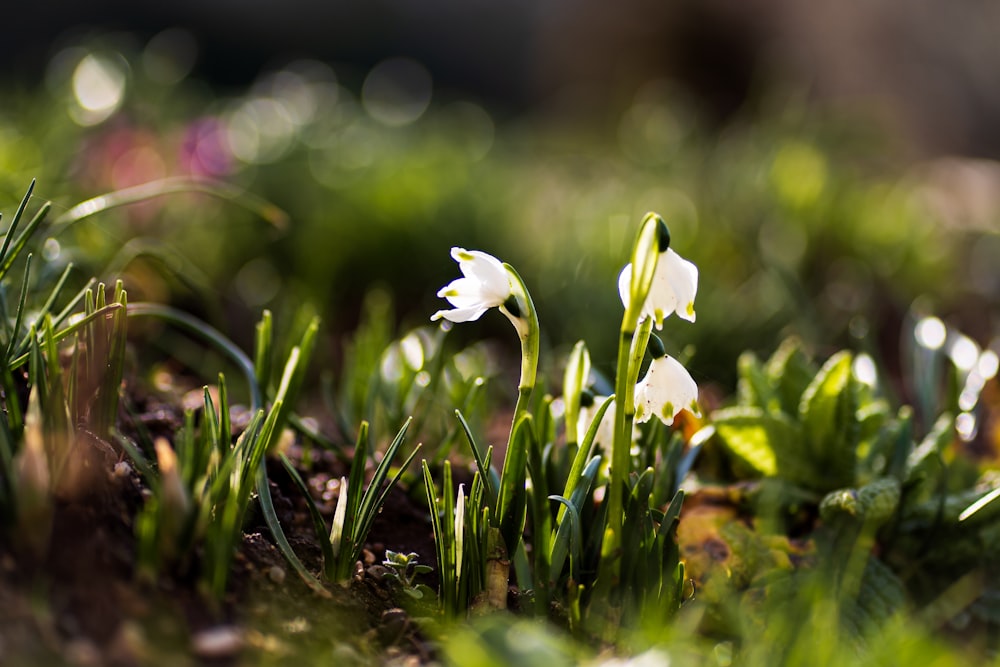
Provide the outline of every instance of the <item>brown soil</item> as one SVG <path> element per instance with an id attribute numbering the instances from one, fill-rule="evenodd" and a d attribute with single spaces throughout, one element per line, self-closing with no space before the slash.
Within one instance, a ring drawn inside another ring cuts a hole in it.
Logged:
<path id="1" fill-rule="evenodd" d="M 85 492 L 73 492 L 55 503 L 49 540 L 15 541 L 19 534 L 35 534 L 34 527 L 23 527 L 0 537 L 0 664 L 33 666 L 60 664 L 88 666 L 172 665 L 305 664 L 336 658 L 337 664 L 422 664 L 431 660 L 435 651 L 413 618 L 431 613 L 431 608 L 400 607 L 410 601 L 380 567 L 386 549 L 418 553 L 425 564 L 434 564 L 434 543 L 426 509 L 402 489 L 394 490 L 374 525 L 364 559 L 349 585 L 327 584 L 328 598 L 312 592 L 282 558 L 261 518 L 251 509 L 242 543 L 234 561 L 227 596 L 217 605 L 197 593 L 192 573 L 161 577 L 157 582 L 140 581 L 136 576 L 135 515 L 142 503 L 142 480 L 108 444 L 87 436 L 76 443 L 91 475 Z M 273 501 L 289 541 L 309 570 L 320 573 L 321 555 L 303 500 L 279 465 L 268 462 Z M 144 397 L 137 400 L 146 430 L 169 437 L 180 423 L 180 409 Z M 346 472 L 331 453 L 321 453 L 309 470 L 299 470 L 315 490 Z M 332 515 L 332 507 L 317 497 L 321 507 Z M 424 583 L 437 585 L 429 576 Z"/>

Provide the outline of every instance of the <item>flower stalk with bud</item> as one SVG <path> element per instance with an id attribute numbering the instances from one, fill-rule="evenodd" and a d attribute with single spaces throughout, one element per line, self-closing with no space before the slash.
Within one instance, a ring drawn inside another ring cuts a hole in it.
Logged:
<path id="1" fill-rule="evenodd" d="M 661 330 L 665 318 L 674 313 L 690 322 L 695 320 L 694 300 L 697 290 L 698 271 L 694 264 L 682 258 L 670 248 L 670 233 L 661 217 L 650 212 L 645 217 L 638 233 L 630 263 L 623 268 L 618 281 L 619 293 L 625 309 L 620 330 L 615 389 L 617 407 L 615 417 L 608 491 L 608 519 L 604 537 L 598 580 L 599 594 L 610 604 L 606 612 L 614 617 L 618 612 L 611 592 L 617 590 L 621 580 L 622 534 L 625 517 L 625 495 L 628 488 L 633 423 L 646 421 L 656 413 L 668 426 L 681 408 L 696 408 L 697 386 L 680 364 L 665 354 L 659 338 L 651 335 L 653 326 Z M 643 380 L 637 384 L 641 363 L 650 341 L 653 360 Z"/>

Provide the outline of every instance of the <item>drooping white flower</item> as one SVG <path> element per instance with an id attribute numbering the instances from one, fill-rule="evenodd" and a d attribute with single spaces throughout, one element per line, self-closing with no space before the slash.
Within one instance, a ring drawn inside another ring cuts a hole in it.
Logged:
<path id="1" fill-rule="evenodd" d="M 675 416 L 683 409 L 688 409 L 696 414 L 700 413 L 697 403 L 698 393 L 697 385 L 686 369 L 676 360 L 668 355 L 651 360 L 645 376 L 635 387 L 635 418 L 637 423 L 645 423 L 654 414 L 666 425 L 671 425 Z"/>
<path id="2" fill-rule="evenodd" d="M 599 408 L 608 397 L 598 395 L 593 397 L 591 405 L 581 405 L 577 423 L 577 443 L 582 443 L 597 414 Z M 613 399 L 602 419 L 595 436 L 594 443 L 609 448 L 612 444 L 614 435 L 615 413 L 618 403 Z M 636 441 L 640 435 L 638 428 L 633 423 L 632 442 Z"/>
<path id="3" fill-rule="evenodd" d="M 476 320 L 491 307 L 502 306 L 511 294 L 512 289 L 507 270 L 499 260 L 491 255 L 480 251 L 469 251 L 455 246 L 451 251 L 451 255 L 459 264 L 463 277 L 453 281 L 438 292 L 437 296 L 447 299 L 454 308 L 449 310 L 438 310 L 430 320 L 446 319 L 453 322 L 466 322 Z"/>
<path id="4" fill-rule="evenodd" d="M 586 405 L 581 404 L 577 422 L 577 443 L 582 443 L 600 407 L 608 397 L 597 395 Z M 616 404 L 613 400 L 604 414 L 596 434 L 594 442 L 606 446 L 611 446 L 613 439 Z"/>
<path id="5" fill-rule="evenodd" d="M 695 322 L 694 302 L 697 290 L 698 272 L 696 265 L 680 256 L 673 249 L 669 248 L 664 252 L 660 253 L 649 292 L 642 310 L 642 317 L 652 317 L 657 329 L 662 329 L 663 320 L 675 311 L 680 318 Z M 618 286 L 621 299 L 627 310 L 629 305 L 630 295 L 630 283 L 632 275 L 632 263 L 625 266 L 619 277 Z"/>

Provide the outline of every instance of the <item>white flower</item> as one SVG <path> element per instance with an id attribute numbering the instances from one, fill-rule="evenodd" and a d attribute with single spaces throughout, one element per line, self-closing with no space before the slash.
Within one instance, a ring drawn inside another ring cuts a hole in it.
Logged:
<path id="1" fill-rule="evenodd" d="M 593 403 L 588 406 L 581 406 L 577 423 L 577 443 L 582 443 L 595 417 L 598 410 L 608 397 L 599 395 L 593 397 Z M 614 434 L 615 413 L 617 404 L 613 399 L 602 419 L 595 436 L 594 443 L 608 447 L 612 445 Z M 632 441 L 637 440 L 640 435 L 638 428 L 633 424 Z"/>
<path id="2" fill-rule="evenodd" d="M 695 322 L 694 300 L 697 292 L 698 270 L 693 263 L 684 259 L 669 248 L 659 256 L 649 292 L 643 308 L 641 317 L 652 317 L 658 329 L 662 329 L 663 320 L 675 311 L 680 318 Z M 632 274 L 632 263 L 624 267 L 619 277 L 618 288 L 623 303 L 628 309 L 630 297 L 630 285 Z"/>
<path id="3" fill-rule="evenodd" d="M 697 403 L 698 393 L 697 385 L 686 369 L 676 360 L 667 355 L 652 360 L 645 376 L 635 387 L 635 418 L 638 423 L 645 423 L 654 413 L 665 425 L 671 425 L 675 416 L 683 409 L 688 409 L 696 414 L 700 413 Z"/>
<path id="4" fill-rule="evenodd" d="M 469 251 L 462 248 L 453 247 L 450 254 L 459 264 L 463 277 L 453 281 L 438 292 L 437 296 L 447 299 L 454 308 L 450 310 L 439 310 L 432 316 L 430 320 L 446 319 L 453 322 L 465 322 L 477 320 L 488 308 L 502 306 L 511 294 L 511 286 L 507 270 L 497 258 L 480 251 Z"/>
<path id="5" fill-rule="evenodd" d="M 608 397 L 599 395 L 593 397 L 593 402 L 588 406 L 581 405 L 577 422 L 577 443 L 582 443 L 594 419 L 599 408 Z M 604 414 L 596 434 L 594 442 L 608 446 L 612 445 L 614 430 L 614 425 L 616 404 L 613 400 Z"/>

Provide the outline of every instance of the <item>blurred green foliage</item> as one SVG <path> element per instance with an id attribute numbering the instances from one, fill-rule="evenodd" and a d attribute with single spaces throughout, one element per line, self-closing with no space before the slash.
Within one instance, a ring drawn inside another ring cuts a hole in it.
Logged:
<path id="1" fill-rule="evenodd" d="M 451 277 L 447 249 L 455 244 L 501 255 L 530 280 L 549 346 L 587 338 L 597 374 L 609 375 L 614 365 L 615 326 L 621 312 L 614 289 L 635 219 L 654 209 L 668 220 L 681 253 L 702 268 L 698 327 L 667 328 L 668 347 L 683 350 L 699 382 L 739 383 L 738 407 L 713 413 L 717 449 L 705 448 L 700 473 L 718 464 L 725 482 L 751 480 L 763 527 L 682 518 L 680 525 L 718 527 L 705 535 L 744 559 L 728 570 L 742 588 L 700 589 L 701 601 L 683 608 L 672 628 L 638 626 L 619 646 L 637 664 L 661 664 L 667 659 L 645 649 L 676 637 L 670 655 L 700 664 L 749 664 L 871 662 L 960 664 L 960 655 L 926 638 L 943 625 L 957 633 L 962 618 L 996 628 L 998 592 L 985 576 L 997 553 L 996 504 L 967 515 L 995 478 L 957 454 L 951 426 L 914 437 L 914 418 L 905 410 L 893 415 L 861 380 L 848 352 L 819 367 L 788 346 L 763 364 L 743 350 L 770 351 L 785 333 L 794 332 L 815 349 L 857 338 L 853 348 L 893 350 L 898 321 L 919 296 L 935 310 L 957 312 L 970 303 L 977 319 L 970 334 L 994 336 L 985 315 L 1000 299 L 992 252 L 998 248 L 997 210 L 937 181 L 932 170 L 907 170 L 902 149 L 866 132 L 864 122 L 814 114 L 793 97 L 778 95 L 724 128 L 705 126 L 682 91 L 653 82 L 603 126 L 580 126 L 541 116 L 497 121 L 474 102 L 443 97 L 407 122 L 387 120 L 324 65 L 298 62 L 264 75 L 249 91 L 211 91 L 192 79 L 159 76 L 142 49 L 107 38 L 59 52 L 37 90 L 5 92 L 0 118 L 0 199 L 15 202 L 29 178 L 43 183 L 33 198 L 53 203 L 42 251 L 47 271 L 58 277 L 72 262 L 83 275 L 123 276 L 132 299 L 180 303 L 238 337 L 261 307 L 288 321 L 308 301 L 337 335 L 358 331 L 335 364 L 344 369 L 331 411 L 344 431 L 371 414 L 399 419 L 421 407 L 444 459 L 455 436 L 428 387 L 446 390 L 448 402 L 479 408 L 482 380 L 496 371 L 478 345 L 446 363 L 440 329 L 418 328 L 439 305 L 433 293 Z M 457 664 L 507 664 L 518 659 L 568 665 L 587 657 L 584 648 L 534 622 L 495 617 L 450 632 L 441 655 Z M 69 206 L 100 194 L 175 177 L 218 179 L 283 208 L 290 223 L 282 230 L 271 216 L 197 193 L 174 194 L 81 218 Z M 816 557 L 790 533 L 809 531 L 825 527 L 833 556 L 816 578 L 800 575 L 792 566 Z M 971 647 L 980 655 L 996 655 L 993 645 Z M 834 628 L 817 638 L 808 627 Z M 481 327 L 506 326 L 487 317 Z"/>
<path id="2" fill-rule="evenodd" d="M 695 343 L 694 375 L 732 384 L 733 361 L 743 349 L 770 350 L 783 333 L 793 332 L 814 343 L 844 342 L 849 332 L 870 337 L 897 330 L 897 319 L 919 295 L 927 295 L 942 309 L 957 309 L 970 294 L 980 303 L 996 303 L 999 289 L 967 255 L 978 242 L 996 243 L 996 218 L 987 214 L 987 226 L 957 228 L 942 218 L 924 171 L 904 171 L 901 148 L 867 131 L 864 122 L 814 113 L 792 95 L 774 95 L 723 129 L 705 126 L 683 92 L 661 82 L 648 85 L 605 126 L 584 126 L 541 116 L 496 121 L 475 103 L 441 94 L 413 122 L 389 121 L 324 65 L 301 61 L 263 75 L 248 91 L 212 92 L 195 80 L 163 76 L 163 64 L 134 43 L 105 38 L 56 53 L 45 82 L 33 91 L 6 91 L 0 119 L 0 196 L 9 201 L 31 176 L 45 185 L 36 195 L 60 205 L 158 178 L 182 176 L 220 178 L 283 207 L 292 224 L 282 233 L 248 213 L 198 195 L 175 195 L 128 207 L 53 232 L 66 262 L 73 256 L 95 272 L 125 267 L 129 289 L 138 297 L 195 304 L 214 318 L 270 307 L 279 319 L 309 300 L 337 333 L 354 329 L 366 286 L 384 282 L 394 294 L 398 317 L 417 324 L 436 308 L 434 289 L 447 281 L 449 266 L 439 260 L 453 244 L 486 250 L 516 265 L 529 281 L 550 342 L 588 339 L 597 369 L 608 373 L 614 361 L 613 328 L 603 325 L 619 316 L 614 283 L 630 240 L 630 223 L 648 210 L 660 211 L 675 232 L 680 252 L 703 268 L 698 327 L 668 332 L 673 348 Z"/>

